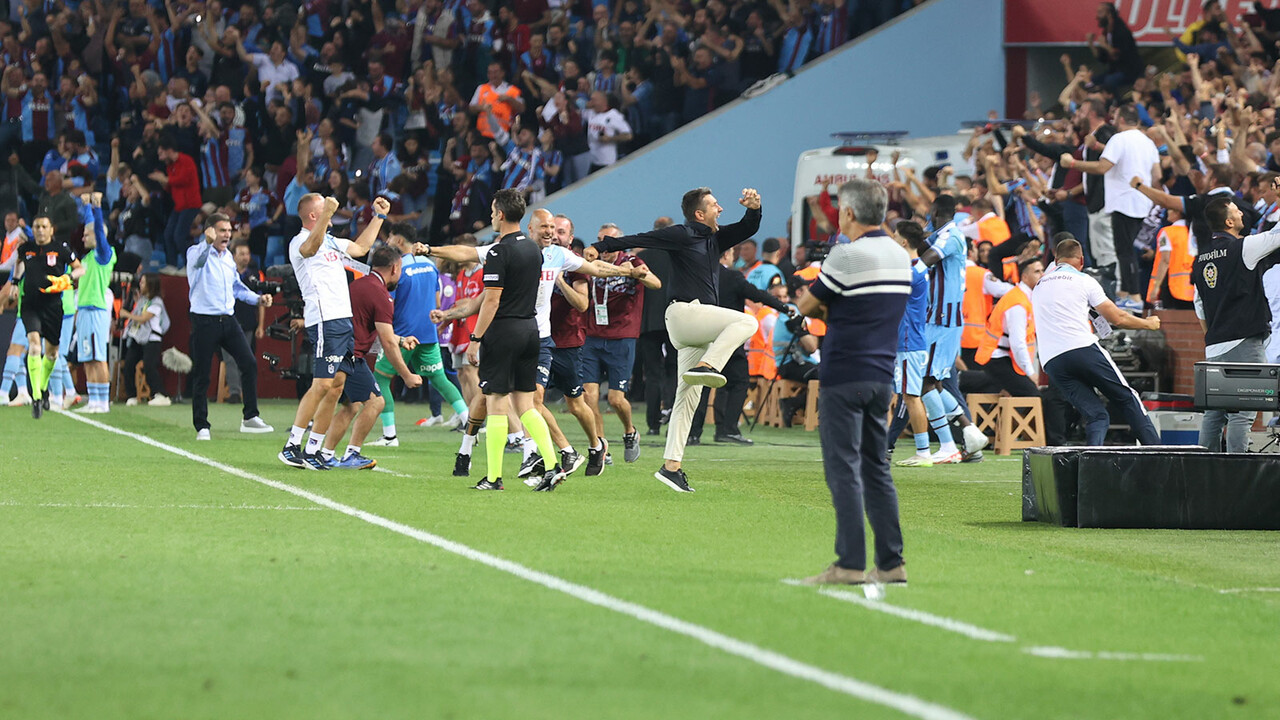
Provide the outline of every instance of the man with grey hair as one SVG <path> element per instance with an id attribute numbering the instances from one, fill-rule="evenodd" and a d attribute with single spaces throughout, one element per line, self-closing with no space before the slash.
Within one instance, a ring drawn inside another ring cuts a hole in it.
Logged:
<path id="1" fill-rule="evenodd" d="M 758 230 L 761 217 L 759 192 L 750 188 L 744 189 L 739 201 L 746 209 L 743 219 L 732 225 L 720 227 L 718 219 L 723 210 L 708 187 L 689 190 L 682 198 L 682 209 L 686 222 L 630 236 L 602 239 L 584 251 L 585 258 L 594 259 L 600 254 L 632 248 L 653 248 L 667 250 L 672 260 L 671 300 L 665 312 L 665 321 L 671 341 L 678 353 L 679 378 L 675 403 L 668 428 L 664 465 L 655 474 L 656 478 L 677 492 L 693 492 L 682 469 L 683 453 L 702 387 L 722 387 L 727 381 L 721 370 L 735 349 L 747 341 L 759 328 L 756 319 L 742 312 L 718 307 L 719 259 L 723 253 L 751 237 Z"/>
<path id="2" fill-rule="evenodd" d="M 833 246 L 809 292 L 798 299 L 799 311 L 806 315 L 824 319 L 828 326 L 820 372 L 820 434 L 825 474 L 837 516 L 836 561 L 820 574 L 806 579 L 805 584 L 863 584 L 869 581 L 906 583 L 897 499 L 886 454 L 888 414 L 899 326 L 909 298 L 912 278 L 911 261 L 906 251 L 881 229 L 887 206 L 887 192 L 878 182 L 859 178 L 840 186 L 838 218 L 841 232 L 852 242 Z M 875 535 L 875 568 L 867 574 L 864 511 Z"/>

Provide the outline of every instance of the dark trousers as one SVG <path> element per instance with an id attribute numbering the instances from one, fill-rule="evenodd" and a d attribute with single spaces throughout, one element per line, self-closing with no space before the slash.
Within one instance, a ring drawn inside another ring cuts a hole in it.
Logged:
<path id="1" fill-rule="evenodd" d="M 716 425 L 715 437 L 739 434 L 738 422 L 745 404 L 749 381 L 749 368 L 745 350 L 739 347 L 731 356 L 721 372 L 726 377 L 726 384 L 716 394 L 714 413 Z M 704 388 L 690 428 L 690 437 L 701 437 L 708 403 L 709 391 Z"/>
<path id="2" fill-rule="evenodd" d="M 643 333 L 638 338 L 638 350 L 640 365 L 643 369 L 645 382 L 644 398 L 646 405 L 646 422 L 649 430 L 660 430 L 662 415 L 661 411 L 664 404 L 670 409 L 674 404 L 675 381 L 677 366 L 677 354 L 669 339 L 665 329 Z"/>
<path id="3" fill-rule="evenodd" d="M 902 564 L 903 541 L 899 521 L 897 497 L 886 452 L 886 420 L 891 392 L 891 384 L 872 382 L 849 382 L 836 385 L 822 385 L 819 401 L 821 421 L 819 428 L 825 474 L 836 515 L 837 527 L 835 549 L 838 566 L 861 571 L 866 568 L 866 551 L 864 511 L 875 536 L 875 566 L 889 571 Z"/>
<path id="4" fill-rule="evenodd" d="M 1144 218 L 1132 218 L 1117 212 L 1112 212 L 1111 217 L 1115 251 L 1117 258 L 1117 270 L 1119 277 L 1119 290 L 1128 294 L 1146 295 L 1139 278 L 1133 241 L 1138 237 L 1144 222 Z"/>
<path id="5" fill-rule="evenodd" d="M 163 233 L 166 264 L 178 267 L 185 265 L 186 252 L 191 243 L 190 227 L 199 212 L 198 208 L 172 212 L 166 223 Z"/>
<path id="6" fill-rule="evenodd" d="M 1089 225 L 1087 207 L 1081 204 L 1071 201 L 1057 203 L 1061 208 L 1063 230 L 1072 234 L 1081 244 L 1084 250 L 1085 266 L 1092 266 L 1092 258 L 1089 252 L 1089 242 L 1088 229 Z"/>
<path id="7" fill-rule="evenodd" d="M 991 358 L 983 368 L 1000 389 L 1008 391 L 1012 397 L 1039 397 L 1038 386 L 1025 375 L 1018 373 L 1009 357 L 1002 357 L 998 358 Z"/>
<path id="8" fill-rule="evenodd" d="M 1160 440 L 1135 391 L 1129 386 L 1104 350 L 1095 344 L 1062 353 L 1046 363 L 1045 370 L 1060 393 L 1081 415 L 1085 424 L 1086 444 L 1093 446 L 1103 446 L 1110 421 L 1107 408 L 1095 393 L 1095 389 L 1104 395 L 1112 406 L 1120 409 L 1129 425 L 1132 433 L 1142 445 L 1158 445 Z"/>
<path id="9" fill-rule="evenodd" d="M 122 375 L 126 396 L 131 399 L 137 396 L 137 391 L 134 368 L 140 360 L 143 364 L 143 370 L 152 395 L 163 394 L 167 395 L 160 372 L 160 367 L 162 343 L 158 341 L 141 344 L 131 340 L 127 344 L 124 355 L 124 371 Z"/>
<path id="10" fill-rule="evenodd" d="M 191 373 L 192 383 L 192 403 L 193 425 L 198 430 L 209 428 L 207 391 L 209 387 L 212 355 L 220 350 L 228 350 L 240 372 L 243 398 L 243 416 L 246 420 L 259 415 L 257 404 L 257 363 L 241 328 L 233 315 L 217 316 L 192 313 L 190 347 L 193 365 Z"/>

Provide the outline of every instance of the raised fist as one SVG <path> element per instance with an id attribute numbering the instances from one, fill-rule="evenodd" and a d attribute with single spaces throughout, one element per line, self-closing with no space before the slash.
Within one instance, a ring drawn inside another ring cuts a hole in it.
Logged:
<path id="1" fill-rule="evenodd" d="M 385 197 L 379 197 L 374 199 L 372 205 L 376 214 L 385 215 L 390 211 L 391 207 L 390 203 Z"/>
<path id="2" fill-rule="evenodd" d="M 330 216 L 338 210 L 339 206 L 339 201 L 333 197 L 325 197 L 324 202 L 324 212 Z"/>

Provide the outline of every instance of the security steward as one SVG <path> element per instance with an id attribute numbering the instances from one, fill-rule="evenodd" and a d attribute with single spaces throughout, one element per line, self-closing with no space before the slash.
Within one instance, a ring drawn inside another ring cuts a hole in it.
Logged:
<path id="1" fill-rule="evenodd" d="M 1195 309 L 1205 333 L 1206 359 L 1213 362 L 1263 363 L 1270 332 L 1271 313 L 1266 299 L 1258 266 L 1280 247 L 1280 232 L 1274 231 L 1241 238 L 1247 227 L 1242 211 L 1228 198 L 1215 198 L 1205 206 L 1204 215 L 1212 235 L 1208 243 L 1199 245 L 1199 252 L 1193 264 L 1192 275 L 1196 290 Z M 1247 452 L 1249 432 L 1256 417 L 1256 412 L 1231 412 L 1209 409 L 1202 418 L 1199 443 L 1213 451 L 1222 451 L 1222 428 L 1226 425 L 1226 451 L 1232 453 Z"/>

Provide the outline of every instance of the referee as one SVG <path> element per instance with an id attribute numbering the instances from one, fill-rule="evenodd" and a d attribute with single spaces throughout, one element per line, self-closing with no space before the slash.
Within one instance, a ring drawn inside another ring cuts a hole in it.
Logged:
<path id="1" fill-rule="evenodd" d="M 686 191 L 681 204 L 686 222 L 630 236 L 604 239 L 585 249 L 584 257 L 593 261 L 599 254 L 631 248 L 652 248 L 669 251 L 673 267 L 671 299 L 664 316 L 672 344 L 678 350 L 680 375 L 664 453 L 665 463 L 655 474 L 656 478 L 678 492 L 693 492 L 681 467 L 686 441 L 703 386 L 721 387 L 727 382 L 721 371 L 735 350 L 746 342 L 759 328 L 756 319 L 740 311 L 717 307 L 721 254 L 753 236 L 760 226 L 761 200 L 757 190 L 745 188 L 739 201 L 746 209 L 743 220 L 722 228 L 718 221 L 723 209 L 707 187 Z"/>
<path id="2" fill-rule="evenodd" d="M 1080 413 L 1086 425 L 1086 444 L 1093 446 L 1102 446 L 1111 420 L 1106 408 L 1095 392 L 1100 391 L 1114 408 L 1122 410 L 1134 436 L 1144 445 L 1159 445 L 1159 438 L 1136 393 L 1127 383 L 1087 323 L 1091 309 L 1112 326 L 1124 329 L 1160 329 L 1159 317 L 1140 318 L 1122 310 L 1107 298 L 1100 284 L 1082 271 L 1083 251 L 1078 241 L 1072 239 L 1059 241 L 1055 248 L 1056 266 L 1040 278 L 1031 294 L 1032 310 L 1038 330 L 1037 351 L 1041 365 L 1059 391 Z"/>
<path id="3" fill-rule="evenodd" d="M 535 314 L 542 263 L 542 254 L 537 244 L 520 231 L 519 223 L 525 212 L 525 203 L 520 191 L 504 188 L 493 195 L 491 221 L 501 238 L 485 260 L 484 277 L 485 287 L 476 324 L 467 353 L 468 361 L 478 366 L 479 386 L 485 396 L 488 422 L 486 445 L 489 475 L 474 487 L 481 490 L 502 490 L 502 466 L 508 425 L 507 412 L 510 403 L 547 464 L 554 462 L 555 454 L 548 426 L 534 404 L 541 344 Z M 565 475 L 557 462 L 545 475 L 537 490 L 551 491 Z"/>
<path id="4" fill-rule="evenodd" d="M 1258 269 L 1260 263 L 1280 247 L 1280 231 L 1240 237 L 1250 229 L 1241 210 L 1230 197 L 1216 197 L 1208 202 L 1202 213 L 1212 234 L 1208 242 L 1198 242 L 1199 252 L 1192 266 L 1192 276 L 1196 291 L 1195 308 L 1205 334 L 1206 359 L 1213 362 L 1264 363 L 1270 330 L 1271 314 Z M 1248 434 L 1256 418 L 1256 412 L 1230 412 L 1209 409 L 1203 416 L 1198 443 L 1215 452 L 1221 451 L 1223 442 L 1223 426 L 1226 425 L 1226 450 L 1230 453 L 1242 453 L 1248 450 Z"/>

